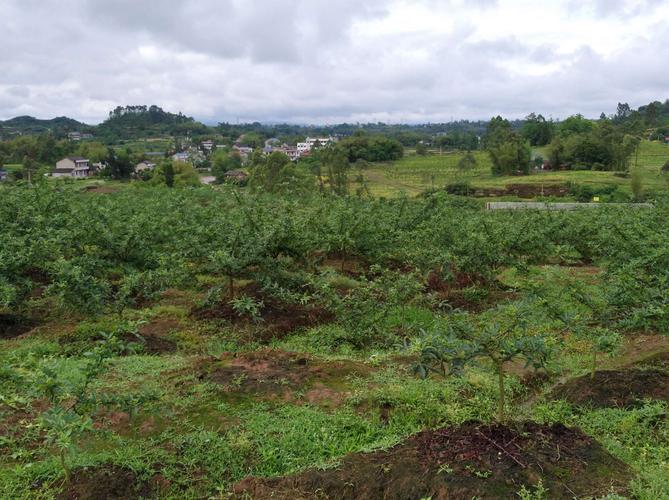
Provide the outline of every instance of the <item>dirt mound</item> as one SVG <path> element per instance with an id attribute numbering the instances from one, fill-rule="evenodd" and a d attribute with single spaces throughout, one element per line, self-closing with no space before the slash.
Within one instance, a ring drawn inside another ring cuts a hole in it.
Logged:
<path id="1" fill-rule="evenodd" d="M 571 429 L 559 424 L 548 426 L 531 423 L 520 424 L 515 428 L 471 422 L 460 427 L 421 432 L 389 450 L 365 454 L 353 454 L 343 459 L 339 468 L 323 470 L 314 469 L 282 478 L 247 478 L 234 487 L 235 498 L 309 499 L 314 498 L 343 499 L 391 499 L 516 498 L 521 487 L 531 488 L 541 480 L 549 498 L 567 498 L 602 495 L 615 491 L 625 493 L 627 484 L 632 475 L 627 466 L 604 450 L 600 445 L 577 429 Z"/>
<path id="2" fill-rule="evenodd" d="M 154 355 L 168 353 L 174 353 L 177 349 L 177 344 L 172 340 L 150 333 L 135 335 L 131 333 L 127 333 L 120 336 L 120 339 L 125 343 L 138 345 L 140 354 L 149 354 Z"/>
<path id="3" fill-rule="evenodd" d="M 256 340 L 268 341 L 274 338 L 280 338 L 297 329 L 314 326 L 332 321 L 335 317 L 331 312 L 313 305 L 306 305 L 284 302 L 265 293 L 254 285 L 244 288 L 243 295 L 252 297 L 259 306 L 257 318 L 237 312 L 227 300 L 215 306 L 193 310 L 193 315 L 198 319 L 224 319 L 236 325 L 253 325 L 258 333 Z"/>
<path id="4" fill-rule="evenodd" d="M 177 348 L 176 342 L 159 334 L 155 333 L 150 325 L 144 325 L 137 334 L 130 332 L 125 332 L 117 336 L 128 348 L 119 355 L 144 354 L 148 354 L 155 355 L 176 352 Z M 103 340 L 102 334 L 98 334 L 87 338 L 78 338 L 75 333 L 58 338 L 60 343 L 68 354 L 79 354 L 89 349 L 93 345 Z"/>
<path id="5" fill-rule="evenodd" d="M 120 467 L 111 465 L 107 466 L 80 469 L 73 471 L 70 484 L 65 486 L 63 491 L 56 498 L 60 500 L 104 500 L 138 498 L 151 496 L 151 488 L 148 482 L 138 480 L 137 476 L 133 471 Z"/>
<path id="6" fill-rule="evenodd" d="M 85 193 L 100 194 L 109 194 L 117 192 L 120 188 L 110 186 L 98 185 L 89 185 L 84 188 Z"/>
<path id="7" fill-rule="evenodd" d="M 632 365 L 637 368 L 654 368 L 662 370 L 669 371 L 669 352 L 661 352 L 639 360 Z"/>
<path id="8" fill-rule="evenodd" d="M 349 361 L 323 361 L 304 354 L 267 349 L 248 353 L 224 353 L 219 359 L 211 358 L 200 362 L 197 368 L 201 380 L 208 380 L 223 386 L 225 391 L 233 397 L 252 396 L 267 399 L 279 399 L 289 401 L 299 401 L 326 406 L 337 406 L 349 395 L 349 382 L 351 378 L 368 376 L 371 371 L 366 365 Z"/>
<path id="9" fill-rule="evenodd" d="M 498 304 L 517 298 L 517 293 L 510 289 L 505 289 L 501 284 L 495 283 L 489 286 L 483 286 L 484 280 L 479 276 L 457 272 L 451 269 L 453 279 L 447 280 L 437 271 L 432 271 L 428 274 L 424 290 L 435 295 L 441 309 L 459 309 L 471 312 L 481 312 Z"/>
<path id="10" fill-rule="evenodd" d="M 626 408 L 639 406 L 644 399 L 651 399 L 669 401 L 669 373 L 659 369 L 631 369 L 627 370 L 604 370 L 595 372 L 595 376 L 586 375 L 572 379 L 556 388 L 551 392 L 550 397 L 554 399 L 563 399 L 575 405 L 584 405 L 599 408 L 613 407 Z"/>
<path id="11" fill-rule="evenodd" d="M 33 329 L 36 325 L 35 321 L 15 315 L 9 314 L 0 314 L 0 339 L 10 339 L 15 338 Z"/>

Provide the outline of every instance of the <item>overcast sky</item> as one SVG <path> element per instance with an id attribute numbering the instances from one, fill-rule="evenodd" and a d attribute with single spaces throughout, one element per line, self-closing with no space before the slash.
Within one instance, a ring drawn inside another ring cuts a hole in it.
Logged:
<path id="1" fill-rule="evenodd" d="M 454 119 L 487 119 L 496 114 L 520 118 L 533 111 L 558 118 L 578 112 L 591 116 L 613 112 L 619 100 L 634 106 L 669 98 L 669 1 L 649 0 L 385 0 L 0 0 L 0 119 L 26 114 L 44 118 L 65 115 L 91 123 L 101 122 L 115 105 L 156 104 L 168 110 L 184 112 L 208 123 L 243 121 L 326 123 L 347 121 L 432 122 Z"/>

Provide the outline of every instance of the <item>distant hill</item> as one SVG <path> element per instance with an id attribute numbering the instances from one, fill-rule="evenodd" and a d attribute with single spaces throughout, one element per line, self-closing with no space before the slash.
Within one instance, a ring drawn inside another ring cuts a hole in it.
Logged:
<path id="1" fill-rule="evenodd" d="M 35 134 L 39 134 L 47 131 L 51 131 L 57 135 L 65 135 L 69 132 L 76 131 L 90 131 L 92 127 L 76 120 L 64 116 L 51 119 L 40 119 L 29 116 L 20 116 L 4 121 L 0 121 L 0 136 L 6 137 L 18 135 Z"/>
<path id="2" fill-rule="evenodd" d="M 209 127 L 181 113 L 176 114 L 166 111 L 155 105 L 150 106 L 140 105 L 134 106 L 117 107 L 109 113 L 109 118 L 95 128 L 95 136 L 104 140 L 114 142 L 120 140 L 130 140 L 142 137 L 154 137 L 168 135 L 182 135 L 207 133 Z"/>

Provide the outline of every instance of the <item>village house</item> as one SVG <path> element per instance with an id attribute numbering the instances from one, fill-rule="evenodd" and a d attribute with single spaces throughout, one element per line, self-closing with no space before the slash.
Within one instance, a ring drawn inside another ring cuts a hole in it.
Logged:
<path id="1" fill-rule="evenodd" d="M 178 152 L 173 155 L 172 154 L 172 159 L 176 161 L 187 162 L 190 155 L 186 152 Z"/>
<path id="2" fill-rule="evenodd" d="M 253 148 L 249 147 L 239 146 L 235 145 L 234 147 L 233 145 L 233 150 L 237 151 L 243 160 L 244 160 L 248 159 L 249 155 L 253 152 Z"/>
<path id="3" fill-rule="evenodd" d="M 88 177 L 90 171 L 89 160 L 82 157 L 73 156 L 71 157 L 67 157 L 57 162 L 56 167 L 52 174 L 53 177 L 68 177 L 79 178 Z"/>
<path id="4" fill-rule="evenodd" d="M 274 149 L 274 151 L 283 153 L 292 161 L 297 161 L 300 157 L 300 152 L 295 147 L 291 147 L 285 144 L 280 147 Z"/>
<path id="5" fill-rule="evenodd" d="M 311 151 L 314 147 L 319 146 L 325 146 L 332 143 L 336 143 L 336 139 L 330 136 L 331 137 L 316 137 L 318 138 L 307 137 L 304 142 L 297 143 L 296 148 L 300 156 Z"/>
<path id="6" fill-rule="evenodd" d="M 93 135 L 90 133 L 83 133 L 76 131 L 72 132 L 69 132 L 67 135 L 69 140 L 77 142 L 83 140 L 88 140 L 93 138 Z"/>
<path id="7" fill-rule="evenodd" d="M 201 143 L 202 150 L 208 153 L 212 151 L 214 149 L 215 145 L 213 141 L 211 140 L 206 140 Z"/>
<path id="8" fill-rule="evenodd" d="M 138 163 L 135 168 L 135 173 L 140 173 L 146 171 L 153 170 L 156 166 L 156 164 L 147 161 L 143 161 L 139 163 Z"/>

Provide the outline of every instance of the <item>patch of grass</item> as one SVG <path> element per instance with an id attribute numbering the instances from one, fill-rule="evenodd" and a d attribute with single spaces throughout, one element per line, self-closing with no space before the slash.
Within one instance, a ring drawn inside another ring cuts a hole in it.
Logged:
<path id="1" fill-rule="evenodd" d="M 473 188 L 501 188 L 510 184 L 548 185 L 572 183 L 594 186 L 592 187 L 614 185 L 627 194 L 631 194 L 630 179 L 615 176 L 613 172 L 578 171 L 542 172 L 526 176 L 492 176 L 490 158 L 486 152 L 476 151 L 474 155 L 477 161 L 477 167 L 472 171 L 465 174 L 457 170 L 457 163 L 465 154 L 461 152 L 451 152 L 426 156 L 408 155 L 396 162 L 373 165 L 362 172 L 373 195 L 379 197 L 395 197 L 401 195 L 413 196 L 430 189 L 439 189 L 450 183 L 459 182 L 468 182 Z M 639 150 L 638 165 L 645 190 L 655 191 L 666 190 L 669 186 L 667 176 L 660 175 L 660 168 L 669 158 L 669 148 L 664 144 L 657 142 L 643 141 Z M 537 148 L 534 153 L 546 156 L 545 148 Z M 633 156 L 631 164 L 633 169 L 637 159 Z"/>

